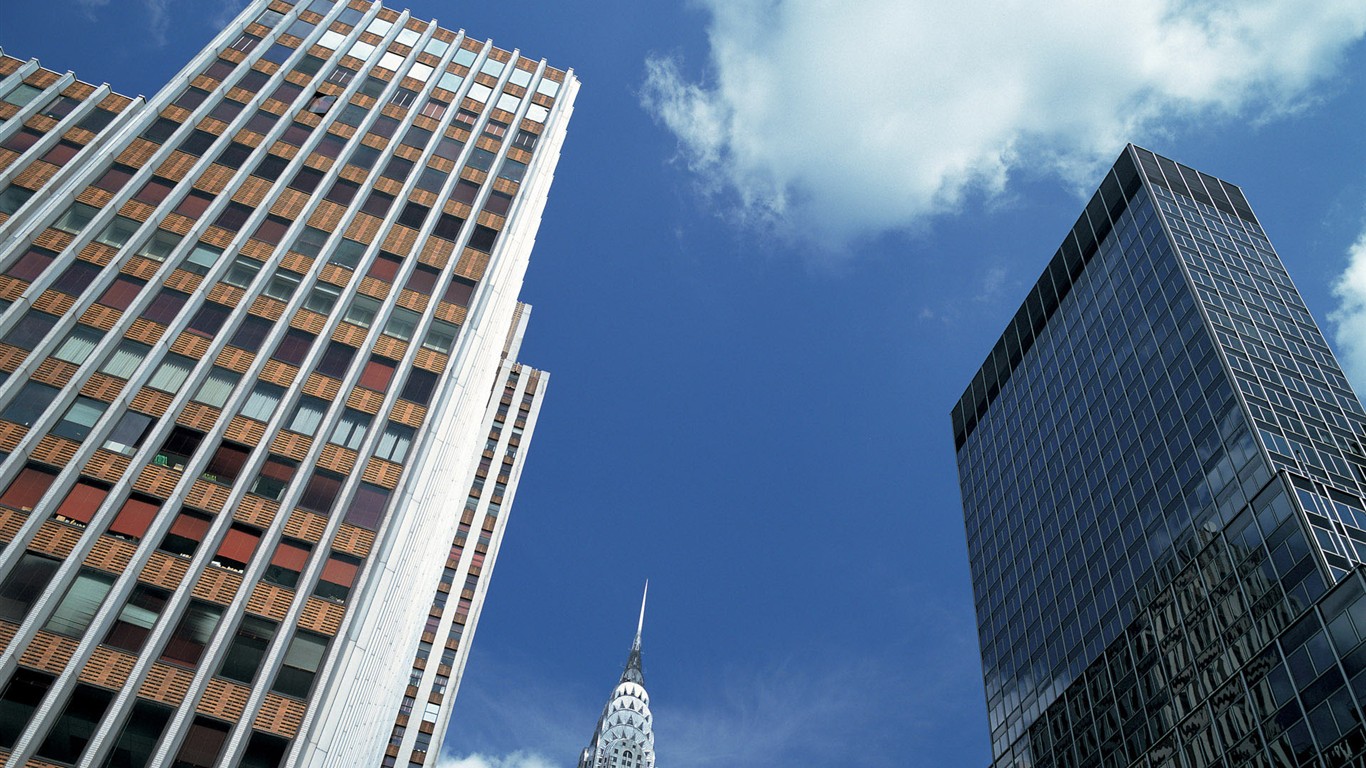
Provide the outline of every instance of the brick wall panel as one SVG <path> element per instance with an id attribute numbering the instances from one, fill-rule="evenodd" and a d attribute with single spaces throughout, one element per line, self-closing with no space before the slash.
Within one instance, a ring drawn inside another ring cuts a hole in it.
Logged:
<path id="1" fill-rule="evenodd" d="M 173 591 L 178 588 L 188 570 L 190 560 L 159 551 L 154 551 L 137 578 L 141 581 Z"/>
<path id="2" fill-rule="evenodd" d="M 294 591 L 263 583 L 258 583 L 254 587 L 246 605 L 246 610 L 256 615 L 279 621 L 284 619 L 295 596 Z"/>
<path id="3" fill-rule="evenodd" d="M 187 695 L 193 676 L 191 671 L 159 662 L 152 664 L 144 681 L 138 691 L 138 696 L 174 706 L 179 706 Z"/>
<path id="4" fill-rule="evenodd" d="M 295 509 L 283 529 L 286 535 L 314 543 L 319 542 L 326 529 L 327 519 L 322 516 L 302 510 Z"/>
<path id="5" fill-rule="evenodd" d="M 117 651 L 104 646 L 97 646 L 81 670 L 79 678 L 82 682 L 113 690 L 120 689 L 127 681 L 136 662 L 137 656 Z"/>
<path id="6" fill-rule="evenodd" d="M 43 522 L 28 545 L 30 549 L 49 554 L 60 559 L 65 559 L 72 551 L 83 534 L 83 530 L 51 520 Z"/>
<path id="7" fill-rule="evenodd" d="M 19 660 L 21 665 L 59 675 L 64 671 L 78 645 L 78 640 L 61 636 L 45 631 L 39 631 L 29 643 Z"/>
<path id="8" fill-rule="evenodd" d="M 132 542 L 101 534 L 97 539 L 83 562 L 87 566 L 114 573 L 121 573 L 126 569 L 138 546 Z"/>
<path id="9" fill-rule="evenodd" d="M 83 474 L 112 483 L 118 481 L 127 469 L 131 461 L 130 457 L 102 449 L 97 449 L 81 470 Z"/>

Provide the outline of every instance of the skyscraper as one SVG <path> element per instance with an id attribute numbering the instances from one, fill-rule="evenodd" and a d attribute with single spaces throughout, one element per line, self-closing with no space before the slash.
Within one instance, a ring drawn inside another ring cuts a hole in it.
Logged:
<path id="1" fill-rule="evenodd" d="M 645 606 L 645 596 L 643 596 L 638 626 L 625 669 L 601 715 L 590 742 L 581 754 L 577 768 L 655 768 L 653 720 L 649 707 L 649 696 L 644 686 L 641 644 Z"/>
<path id="2" fill-rule="evenodd" d="M 952 412 L 995 766 L 1165 766 L 1358 764 L 1366 747 L 1362 705 L 1366 700 L 1366 581 L 1359 565 L 1366 560 L 1366 415 L 1239 188 L 1131 145 L 1118 159 Z"/>
<path id="3" fill-rule="evenodd" d="M 515 362 L 527 315 L 518 295 L 579 84 L 571 73 L 366 0 L 256 0 L 154 97 L 132 99 L 14 58 L 0 57 L 0 585 L 0 762 L 6 765 L 341 766 L 423 764 L 440 741 L 547 378 Z"/>

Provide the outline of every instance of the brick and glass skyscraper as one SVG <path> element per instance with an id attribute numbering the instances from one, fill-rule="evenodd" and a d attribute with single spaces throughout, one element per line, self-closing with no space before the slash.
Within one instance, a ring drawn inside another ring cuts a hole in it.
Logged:
<path id="1" fill-rule="evenodd" d="M 572 73 L 365 0 L 256 0 L 153 98 L 129 98 L 0 54 L 0 764 L 6 766 L 371 766 L 434 763 L 548 377 L 515 362 L 528 314 L 517 299 L 579 84 Z"/>
<path id="2" fill-rule="evenodd" d="M 1366 414 L 1239 188 L 1133 146 L 1118 159 L 952 413 L 996 766 L 1235 766 L 1360 765 L 1366 748 L 1366 577 Z"/>

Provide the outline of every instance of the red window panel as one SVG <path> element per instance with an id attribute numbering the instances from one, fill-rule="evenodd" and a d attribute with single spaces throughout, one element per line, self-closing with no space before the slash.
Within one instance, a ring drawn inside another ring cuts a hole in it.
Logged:
<path id="1" fill-rule="evenodd" d="M 169 533 L 196 541 L 202 541 L 210 526 L 211 519 L 203 514 L 189 509 L 181 511 L 170 529 Z"/>
<path id="2" fill-rule="evenodd" d="M 367 362 L 359 380 L 360 386 L 382 392 L 386 391 L 396 369 L 397 362 L 384 358 L 372 356 Z"/>
<path id="3" fill-rule="evenodd" d="M 156 500 L 150 497 L 142 497 L 136 494 L 129 497 L 125 502 L 109 528 L 109 532 L 140 541 L 161 508 Z"/>
<path id="4" fill-rule="evenodd" d="M 260 532 L 233 523 L 218 550 L 215 560 L 221 564 L 233 568 L 241 569 L 250 561 L 260 538 Z"/>
<path id="5" fill-rule="evenodd" d="M 19 474 L 0 497 L 0 504 L 18 509 L 31 510 L 38 502 L 56 478 L 56 472 L 30 463 Z"/>
<path id="6" fill-rule="evenodd" d="M 133 197 L 137 200 L 152 205 L 157 205 L 167 197 L 173 188 L 173 182 L 159 177 L 152 177 Z"/>
<path id="7" fill-rule="evenodd" d="M 109 489 L 80 479 L 74 486 L 55 512 L 55 516 L 84 524 L 88 524 L 101 504 L 108 495 Z"/>
<path id="8" fill-rule="evenodd" d="M 360 566 L 356 563 L 349 562 L 338 557 L 337 553 L 333 553 L 329 557 L 321 576 L 321 580 L 344 587 L 352 587 Z"/>
<path id="9" fill-rule="evenodd" d="M 394 281 L 401 266 L 402 260 L 396 255 L 381 251 L 368 272 L 368 276 L 390 283 Z"/>
<path id="10" fill-rule="evenodd" d="M 145 282 L 121 274 L 99 299 L 98 303 L 120 310 L 126 310 L 136 298 L 144 286 Z"/>

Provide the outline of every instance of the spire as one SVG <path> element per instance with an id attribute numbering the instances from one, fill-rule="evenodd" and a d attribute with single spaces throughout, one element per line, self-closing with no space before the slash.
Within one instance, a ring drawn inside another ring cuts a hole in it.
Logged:
<path id="1" fill-rule="evenodd" d="M 643 594 L 637 630 L 633 643 L 626 668 L 622 675 L 621 682 L 632 682 L 642 685 L 644 684 L 641 652 L 641 640 L 646 602 L 648 594 L 648 579 Z"/>

